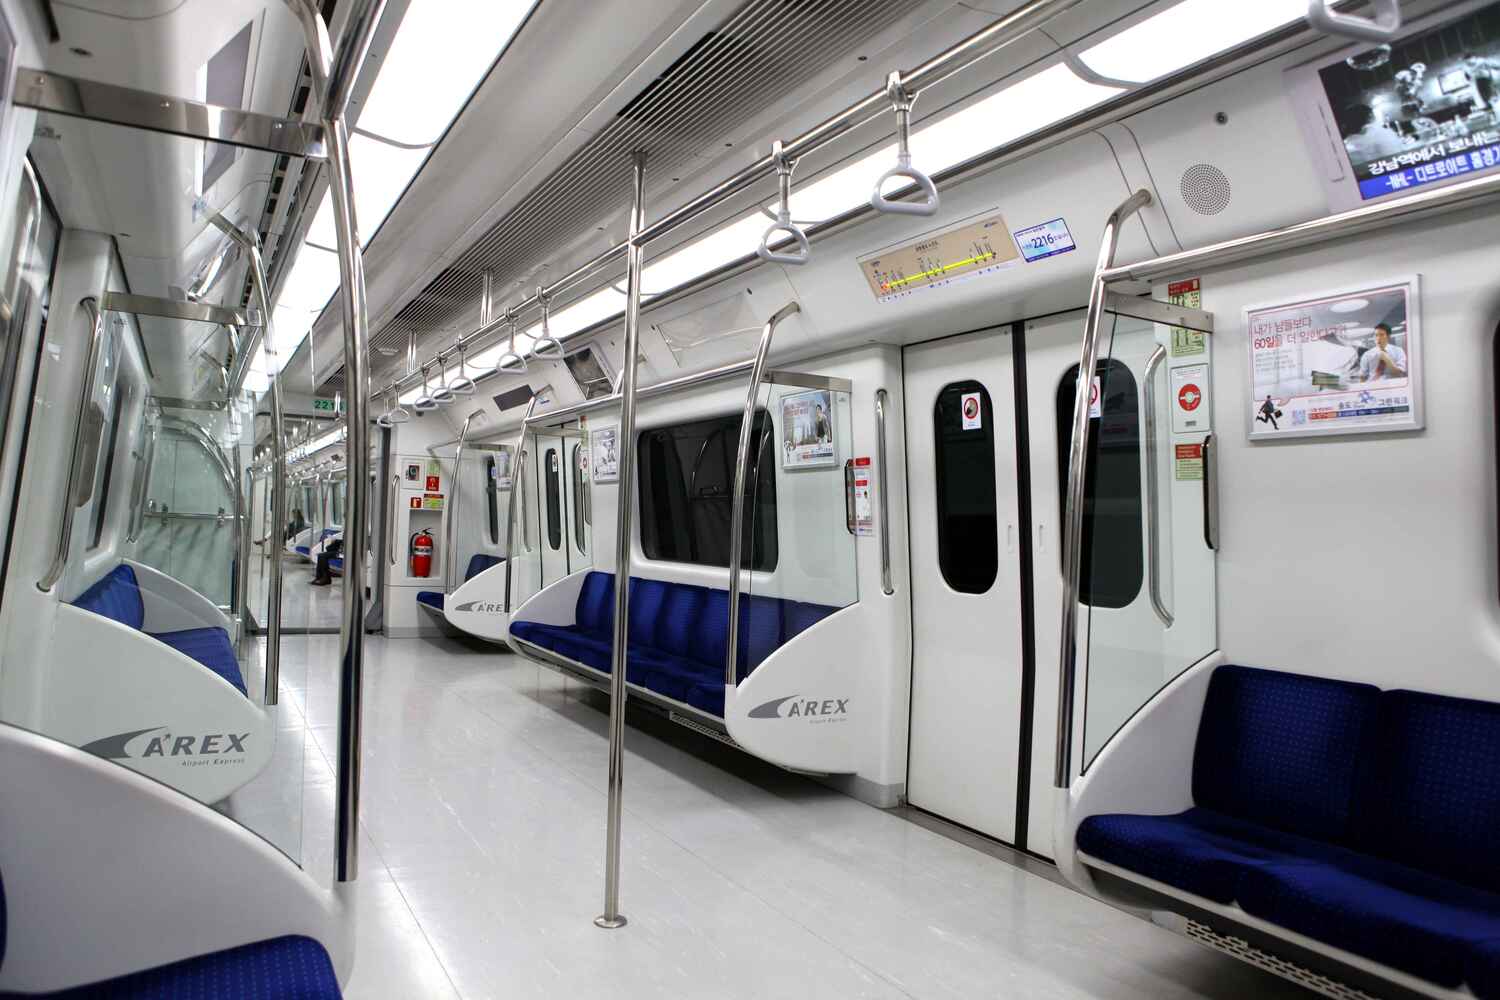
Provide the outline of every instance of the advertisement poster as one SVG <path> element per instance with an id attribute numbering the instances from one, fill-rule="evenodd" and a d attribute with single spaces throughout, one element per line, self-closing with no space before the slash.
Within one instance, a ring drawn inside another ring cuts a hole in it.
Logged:
<path id="1" fill-rule="evenodd" d="M 619 481 L 618 428 L 611 427 L 594 431 L 591 436 L 593 481 L 597 483 L 609 483 Z"/>
<path id="2" fill-rule="evenodd" d="M 1288 303 L 1247 308 L 1245 314 L 1252 386 L 1248 417 L 1252 441 L 1304 436 L 1417 430 L 1422 426 L 1420 369 L 1419 280 L 1414 276 L 1403 280 Z"/>
<path id="3" fill-rule="evenodd" d="M 492 476 L 495 488 L 499 490 L 508 490 L 513 488 L 513 477 L 511 469 L 511 452 L 509 448 L 504 448 L 495 452 L 493 459 Z"/>
<path id="4" fill-rule="evenodd" d="M 1318 77 L 1362 199 L 1367 200 L 1500 167 L 1500 2 L 1486 6 L 1426 32 L 1363 51 L 1318 70 Z"/>
<path id="5" fill-rule="evenodd" d="M 871 479 L 871 458 L 867 457 L 854 458 L 852 467 L 853 481 L 853 521 L 855 534 L 862 537 L 873 535 L 873 511 Z"/>
<path id="6" fill-rule="evenodd" d="M 831 391 L 824 389 L 784 396 L 781 401 L 783 444 L 783 466 L 786 470 L 837 465 Z"/>

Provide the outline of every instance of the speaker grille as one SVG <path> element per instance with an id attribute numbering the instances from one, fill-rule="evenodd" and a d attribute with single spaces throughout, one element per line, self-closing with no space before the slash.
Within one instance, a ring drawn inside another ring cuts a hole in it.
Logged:
<path id="1" fill-rule="evenodd" d="M 1196 212 L 1203 215 L 1216 215 L 1225 210 L 1230 203 L 1232 192 L 1228 177 L 1218 168 L 1210 164 L 1200 163 L 1188 168 L 1181 177 L 1180 190 L 1185 203 Z"/>

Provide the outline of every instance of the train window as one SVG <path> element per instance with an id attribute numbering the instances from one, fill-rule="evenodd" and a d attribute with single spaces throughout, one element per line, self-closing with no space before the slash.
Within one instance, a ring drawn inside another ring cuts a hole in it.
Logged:
<path id="1" fill-rule="evenodd" d="M 499 534 L 500 528 L 498 506 L 498 491 L 496 461 L 493 456 L 487 456 L 486 461 L 485 473 L 489 537 L 491 545 L 498 545 L 500 541 Z"/>
<path id="2" fill-rule="evenodd" d="M 1121 609 L 1134 601 L 1143 583 L 1141 448 L 1140 406 L 1136 382 L 1127 364 L 1111 358 L 1099 364 L 1101 409 L 1087 456 L 1088 491 L 1085 498 L 1081 548 L 1080 601 L 1091 606 Z M 1065 502 L 1078 365 L 1074 365 L 1064 376 L 1057 390 L 1056 405 L 1060 507 Z M 1060 521 L 1067 514 L 1060 508 Z"/>
<path id="3" fill-rule="evenodd" d="M 586 530 L 591 523 L 591 495 L 587 485 L 586 452 L 582 444 L 574 444 L 572 451 L 572 469 L 574 496 L 575 544 L 580 554 L 586 554 Z"/>
<path id="4" fill-rule="evenodd" d="M 728 567 L 734 469 L 742 417 L 738 414 L 645 431 L 638 438 L 641 544 L 648 559 Z M 758 410 L 752 423 L 751 459 L 747 480 L 742 568 L 772 572 L 778 563 L 774 437 L 770 417 Z"/>
<path id="5" fill-rule="evenodd" d="M 991 399 L 983 384 L 972 380 L 946 385 L 938 396 L 934 411 L 938 553 L 940 569 L 948 586 L 961 593 L 983 594 L 992 587 L 998 572 L 998 531 L 994 447 L 994 422 Z"/>
<path id="6" fill-rule="evenodd" d="M 556 449 L 550 448 L 545 452 L 546 472 L 546 495 L 547 541 L 549 547 L 554 551 L 560 550 L 561 545 L 562 520 L 561 515 L 561 486 L 558 453 Z"/>

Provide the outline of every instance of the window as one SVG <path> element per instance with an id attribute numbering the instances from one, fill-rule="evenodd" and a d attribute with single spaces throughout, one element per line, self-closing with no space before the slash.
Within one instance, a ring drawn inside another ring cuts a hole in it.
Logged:
<path id="1" fill-rule="evenodd" d="M 641 543 L 648 559 L 728 567 L 734 470 L 742 417 L 733 415 L 645 431 L 638 440 Z M 778 558 L 774 437 L 770 417 L 762 410 L 754 418 L 746 486 L 746 509 L 741 567 L 764 571 L 775 570 Z"/>
<path id="2" fill-rule="evenodd" d="M 992 587 L 998 572 L 998 531 L 994 447 L 994 417 L 989 393 L 980 382 L 970 380 L 944 386 L 934 407 L 938 555 L 940 568 L 947 585 L 959 593 L 982 594 Z"/>
<path id="3" fill-rule="evenodd" d="M 586 543 L 587 530 L 591 523 L 591 495 L 588 485 L 588 474 L 586 464 L 586 451 L 582 443 L 575 443 L 572 450 L 572 472 L 573 476 L 575 544 L 580 554 L 587 554 Z"/>
<path id="4" fill-rule="evenodd" d="M 549 547 L 555 552 L 561 548 L 562 519 L 561 514 L 561 482 L 558 453 L 555 448 L 548 448 L 545 454 L 546 470 L 546 495 L 547 541 Z"/>
<path id="5" fill-rule="evenodd" d="M 494 456 L 487 456 L 486 461 L 486 488 L 488 523 L 490 541 L 491 545 L 498 545 L 500 541 L 499 534 L 500 529 L 498 507 L 498 484 L 496 462 Z"/>
<path id="6" fill-rule="evenodd" d="M 1126 607 L 1137 597 L 1143 582 L 1141 451 L 1140 406 L 1135 380 L 1127 365 L 1112 358 L 1098 364 L 1102 416 L 1094 418 L 1087 463 L 1087 493 L 1085 497 L 1081 545 L 1080 601 L 1086 605 L 1110 608 Z M 1075 364 L 1063 377 L 1056 395 L 1060 517 L 1065 517 L 1074 401 L 1078 368 Z"/>

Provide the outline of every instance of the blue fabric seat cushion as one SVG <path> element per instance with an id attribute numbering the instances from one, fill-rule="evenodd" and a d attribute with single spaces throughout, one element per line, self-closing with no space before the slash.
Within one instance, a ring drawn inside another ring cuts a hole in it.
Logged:
<path id="1" fill-rule="evenodd" d="M 464 578 L 465 582 L 472 579 L 480 573 L 504 561 L 500 557 L 482 553 L 476 553 L 471 558 L 466 569 Z"/>
<path id="2" fill-rule="evenodd" d="M 1489 976 L 1493 951 L 1485 952 L 1480 945 L 1500 940 L 1500 896 L 1378 858 L 1350 853 L 1336 862 L 1291 861 L 1268 865 L 1247 874 L 1239 892 L 1243 910 L 1287 929 L 1400 970 L 1437 985 L 1455 988 L 1476 974 L 1492 988 L 1479 996 L 1497 996 Z"/>
<path id="3" fill-rule="evenodd" d="M 1222 666 L 1215 671 L 1207 693 L 1196 746 L 1192 787 L 1195 805 L 1264 826 L 1323 841 L 1348 844 L 1359 767 L 1371 754 L 1379 710 L 1380 691 L 1373 686 L 1235 666 Z"/>
<path id="4" fill-rule="evenodd" d="M 287 936 L 189 959 L 108 981 L 44 995 L 51 1000 L 190 1000 L 233 997 L 237 1000 L 337 1000 L 342 996 L 332 964 L 323 946 L 307 937 Z M 22 995 L 6 993 L 0 996 L 17 998 Z"/>
<path id="5" fill-rule="evenodd" d="M 91 586 L 73 602 L 75 606 L 111 619 L 137 630 L 142 630 L 144 626 L 144 607 L 137 578 L 131 566 L 122 563 Z"/>
<path id="6" fill-rule="evenodd" d="M 295 551 L 299 554 L 305 556 L 310 556 L 310 547 L 305 545 L 299 545 L 295 547 Z"/>
<path id="7" fill-rule="evenodd" d="M 440 611 L 444 610 L 445 604 L 445 596 L 443 592 L 429 591 L 422 591 L 417 593 L 416 598 L 418 603 L 428 606 Z"/>
<path id="8" fill-rule="evenodd" d="M 1248 871 L 1273 863 L 1294 863 L 1302 859 L 1330 859 L 1348 852 L 1203 808 L 1196 808 L 1174 815 L 1101 814 L 1089 817 L 1079 826 L 1076 842 L 1079 850 L 1095 858 L 1224 905 L 1237 900 L 1241 883 Z"/>
<path id="9" fill-rule="evenodd" d="M 332 557 L 328 560 L 328 564 L 331 571 L 341 573 L 344 565 L 342 557 Z"/>
<path id="10" fill-rule="evenodd" d="M 696 684 L 689 690 L 686 700 L 688 704 L 712 715 L 722 718 L 724 714 L 725 686 L 722 678 L 716 681 L 707 681 Z"/>
<path id="11" fill-rule="evenodd" d="M 595 633 L 612 633 L 614 617 L 614 591 L 615 579 L 613 574 L 590 571 L 581 586 L 577 601 L 575 623 L 584 630 Z"/>
<path id="12" fill-rule="evenodd" d="M 646 675 L 645 686 L 651 690 L 674 700 L 687 703 L 691 689 L 714 675 L 712 669 L 696 661 L 668 654 L 660 654 Z"/>
<path id="13" fill-rule="evenodd" d="M 152 637 L 183 653 L 207 668 L 231 684 L 242 694 L 248 693 L 227 631 L 216 626 L 163 633 L 151 633 Z"/>
<path id="14" fill-rule="evenodd" d="M 662 603 L 661 615 L 653 645 L 659 650 L 677 657 L 691 658 L 695 631 L 708 594 L 706 588 L 690 585 L 674 584 L 669 587 Z"/>
<path id="15" fill-rule="evenodd" d="M 1389 691 L 1382 696 L 1378 742 L 1362 789 L 1357 824 L 1358 849 L 1494 892 L 1500 892 L 1500 858 L 1495 849 L 1500 840 L 1500 704 L 1410 691 Z"/>
<path id="16" fill-rule="evenodd" d="M 656 645 L 656 636 L 662 619 L 665 600 L 672 585 L 660 580 L 632 578 L 630 584 L 629 619 L 629 638 L 631 647 L 642 646 L 651 647 Z"/>

